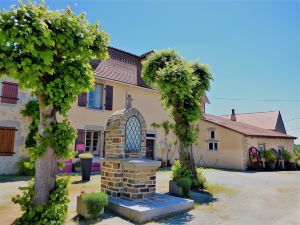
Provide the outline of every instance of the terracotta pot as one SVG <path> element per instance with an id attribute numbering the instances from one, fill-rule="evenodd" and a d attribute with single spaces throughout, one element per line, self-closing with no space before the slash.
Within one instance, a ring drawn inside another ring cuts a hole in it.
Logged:
<path id="1" fill-rule="evenodd" d="M 162 160 L 161 163 L 161 167 L 166 167 L 167 164 L 166 161 Z"/>

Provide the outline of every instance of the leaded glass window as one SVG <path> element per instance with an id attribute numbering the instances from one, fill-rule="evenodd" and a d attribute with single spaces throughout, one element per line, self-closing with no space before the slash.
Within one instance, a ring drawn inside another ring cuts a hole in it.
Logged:
<path id="1" fill-rule="evenodd" d="M 127 120 L 125 130 L 125 151 L 128 152 L 132 152 L 132 151 L 136 152 L 141 150 L 141 126 L 140 122 L 136 116 L 132 116 Z"/>

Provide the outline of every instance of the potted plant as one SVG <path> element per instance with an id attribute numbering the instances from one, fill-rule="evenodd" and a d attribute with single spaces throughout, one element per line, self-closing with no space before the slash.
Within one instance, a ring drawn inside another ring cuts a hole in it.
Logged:
<path id="1" fill-rule="evenodd" d="M 172 180 L 169 181 L 169 193 L 174 195 L 184 197 L 188 196 L 189 190 L 191 189 L 192 185 L 192 174 L 189 169 L 186 168 L 182 166 L 179 160 L 175 160 L 177 161 L 174 161 L 174 165 L 172 167 Z"/>
<path id="2" fill-rule="evenodd" d="M 276 156 L 271 149 L 267 150 L 262 151 L 262 155 L 265 159 L 265 168 L 268 170 L 275 170 L 276 162 Z"/>
<path id="3" fill-rule="evenodd" d="M 81 192 L 80 196 L 77 196 L 77 203 L 76 212 L 80 215 L 86 218 L 93 218 L 98 217 L 98 216 L 103 214 L 105 205 L 108 205 L 108 197 L 105 193 L 101 192 L 95 193 L 89 193 Z"/>
<path id="4" fill-rule="evenodd" d="M 287 150 L 283 150 L 283 156 L 285 169 L 290 170 L 295 170 L 296 168 L 295 162 L 291 162 L 292 158 L 293 158 L 293 154 Z"/>
<path id="5" fill-rule="evenodd" d="M 81 170 L 81 168 L 80 161 L 76 161 L 73 165 L 74 172 L 80 172 Z"/>
<path id="6" fill-rule="evenodd" d="M 82 180 L 84 181 L 88 181 L 90 180 L 92 165 L 93 155 L 89 153 L 79 154 L 81 168 L 82 176 Z"/>

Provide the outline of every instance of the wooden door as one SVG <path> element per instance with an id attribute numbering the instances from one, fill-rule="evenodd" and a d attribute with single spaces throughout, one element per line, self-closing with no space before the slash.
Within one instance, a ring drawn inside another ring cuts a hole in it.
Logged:
<path id="1" fill-rule="evenodd" d="M 154 158 L 154 146 L 155 140 L 153 139 L 146 139 L 146 158 L 149 159 L 153 160 Z"/>

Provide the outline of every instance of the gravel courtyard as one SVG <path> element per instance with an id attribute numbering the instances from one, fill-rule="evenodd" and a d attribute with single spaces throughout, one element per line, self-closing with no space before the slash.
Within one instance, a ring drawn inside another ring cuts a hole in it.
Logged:
<path id="1" fill-rule="evenodd" d="M 196 203 L 194 209 L 188 212 L 170 217 L 163 218 L 147 224 L 183 224 L 212 225 L 216 224 L 220 225 L 224 224 L 233 225 L 248 225 L 252 224 L 265 225 L 299 225 L 300 217 L 300 171 L 262 172 L 241 172 L 206 169 L 205 174 L 210 184 L 208 191 L 212 194 L 191 194 Z M 95 191 L 99 190 L 100 175 L 95 175 L 89 183 L 82 183 L 79 176 L 72 176 L 72 181 L 69 188 L 71 201 L 69 205 L 67 224 L 133 224 L 111 213 L 106 212 L 103 219 L 88 221 L 79 220 L 76 216 L 76 197 L 80 191 L 84 190 L 88 192 L 93 190 Z M 11 224 L 20 214 L 19 207 L 11 203 L 11 197 L 18 193 L 18 186 L 24 186 L 29 178 L 12 176 L 0 176 L 0 209 L 1 225 Z M 158 192 L 164 193 L 168 191 L 168 182 L 170 175 L 170 171 L 159 171 L 157 175 Z"/>

